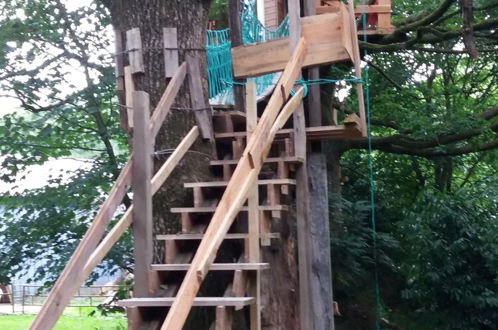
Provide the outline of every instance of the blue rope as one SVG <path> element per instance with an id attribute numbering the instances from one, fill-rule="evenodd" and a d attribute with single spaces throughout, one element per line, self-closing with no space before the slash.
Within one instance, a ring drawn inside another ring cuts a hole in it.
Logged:
<path id="1" fill-rule="evenodd" d="M 375 304 L 376 308 L 375 313 L 375 329 L 380 330 L 381 312 L 381 304 L 378 272 L 377 263 L 378 258 L 377 247 L 377 230 L 375 210 L 375 183 L 374 176 L 373 159 L 372 155 L 373 151 L 372 144 L 371 119 L 371 109 L 369 89 L 369 66 L 367 65 L 364 69 L 364 74 L 365 98 L 367 126 L 368 152 L 367 158 L 368 162 L 370 193 L 371 224 L 372 228 L 373 251 L 374 267 L 374 282 Z M 364 10 L 362 14 L 363 34 L 363 41 L 367 43 L 367 35 L 366 31 L 367 27 L 367 19 L 366 10 Z M 365 48 L 364 53 L 365 57 L 368 57 L 368 52 Z M 362 0 L 362 4 L 366 7 L 366 0 Z"/>

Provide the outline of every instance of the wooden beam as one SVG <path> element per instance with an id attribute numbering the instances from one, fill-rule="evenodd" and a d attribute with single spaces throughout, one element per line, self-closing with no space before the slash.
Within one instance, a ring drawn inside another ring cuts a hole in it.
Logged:
<path id="1" fill-rule="evenodd" d="M 214 141 L 213 128 L 210 108 L 209 104 L 206 100 L 204 95 L 200 69 L 199 59 L 192 56 L 188 55 L 186 60 L 188 67 L 188 71 L 189 77 L 188 77 L 192 106 L 197 124 L 199 127 L 202 138 Z"/>
<path id="2" fill-rule="evenodd" d="M 299 320 L 301 329 L 314 329 L 312 315 L 313 309 L 311 297 L 311 267 L 309 254 L 310 250 L 308 220 L 308 211 L 309 213 L 306 161 L 306 128 L 303 105 L 301 105 L 294 114 L 293 119 L 293 131 L 295 155 L 304 159 L 303 164 L 296 169 L 296 220 L 297 226 L 299 286 Z M 295 47 L 295 41 L 298 35 L 305 34 L 303 26 L 299 25 L 300 5 L 300 0 L 288 0 L 289 12 L 295 13 L 289 16 L 289 36 L 290 42 L 289 46 L 291 50 Z M 343 20 L 342 16 L 335 14 L 330 14 L 329 17 L 334 17 L 339 23 L 341 29 Z M 342 41 L 340 30 L 332 37 Z M 316 29 L 314 33 L 323 33 Z M 311 17 L 327 17 L 325 15 Z M 309 48 L 310 54 L 313 54 Z"/>
<path id="3" fill-rule="evenodd" d="M 175 27 L 171 28 L 165 27 L 163 30 L 164 57 L 165 65 L 165 77 L 168 78 L 172 77 L 175 73 L 178 67 L 179 63 L 179 58 L 177 35 L 177 30 Z"/>
<path id="4" fill-rule="evenodd" d="M 234 47 L 239 46 L 243 44 L 242 40 L 241 21 L 240 16 L 242 9 L 242 2 L 239 0 L 228 0 L 228 8 L 229 12 L 228 15 L 230 32 L 231 46 Z M 233 86 L 234 100 L 234 108 L 241 111 L 244 109 L 245 103 L 245 86 L 236 84 Z M 245 82 L 245 79 L 239 80 L 235 79 L 235 81 L 241 83 Z"/>
<path id="5" fill-rule="evenodd" d="M 359 51 L 359 45 L 357 35 L 358 34 L 356 24 L 354 13 L 354 7 L 353 0 L 348 0 L 349 17 L 350 27 L 350 37 L 352 41 L 353 62 L 355 69 L 355 75 L 358 79 L 362 79 L 361 66 L 361 59 Z M 366 119 L 365 107 L 365 103 L 363 91 L 363 83 L 357 83 L 356 85 L 358 100 L 359 114 L 362 124 L 361 129 L 362 135 L 365 137 L 367 134 Z"/>
<path id="6" fill-rule="evenodd" d="M 133 204 L 134 208 L 133 213 L 134 258 L 135 262 L 134 267 L 134 296 L 139 297 L 145 297 L 149 295 L 149 269 L 152 262 L 153 255 L 152 216 L 152 192 L 151 188 L 152 168 L 152 157 L 153 151 L 150 130 L 150 122 L 149 95 L 145 92 L 141 91 L 133 92 L 134 123 L 133 146 L 134 157 L 132 175 L 132 185 L 134 194 L 133 199 Z"/>
<path id="7" fill-rule="evenodd" d="M 275 137 L 269 134 L 278 112 L 288 96 L 293 85 L 300 71 L 306 47 L 306 43 L 303 37 L 299 42 L 293 54 L 276 87 L 277 92 L 282 90 L 282 94 L 278 93 L 273 94 L 252 136 L 247 145 L 242 158 L 237 166 L 212 218 L 192 262 L 192 266 L 187 273 L 177 295 L 178 299 L 173 303 L 161 328 L 163 330 L 181 330 L 187 317 L 196 295 L 207 272 L 216 255 L 216 253 L 235 217 L 247 198 L 252 183 L 257 180 L 258 174 L 267 155 L 263 151 L 268 148 Z"/>
<path id="8" fill-rule="evenodd" d="M 151 118 L 151 122 L 150 127 L 152 138 L 154 140 L 165 119 L 169 113 L 176 96 L 185 79 L 187 71 L 187 66 L 186 62 L 183 62 L 174 74 L 172 78 L 169 82 L 154 111 Z"/>
<path id="9" fill-rule="evenodd" d="M 247 260 L 250 262 L 260 262 L 260 230 L 258 181 L 256 180 L 249 192 L 247 204 L 248 208 L 248 213 L 247 217 L 249 238 L 245 243 Z M 256 272 L 251 278 L 248 283 L 248 294 L 256 300 L 250 307 L 250 330 L 261 330 L 261 306 L 260 273 Z M 246 85 L 246 123 L 247 139 L 251 138 L 257 126 L 257 100 L 256 87 L 253 82 L 248 82 Z"/>
<path id="10" fill-rule="evenodd" d="M 302 31 L 300 35 L 305 38 L 308 44 L 307 51 L 303 64 L 303 67 L 346 61 L 350 60 L 350 56 L 346 50 L 343 39 L 342 34 L 347 17 L 343 17 L 342 13 L 337 13 L 333 14 L 329 14 L 304 17 L 300 19 Z M 244 45 L 232 48 L 232 58 L 234 77 L 241 78 L 259 75 L 283 70 L 290 57 L 289 50 L 289 38 L 281 38 L 260 43 Z"/>
<path id="11" fill-rule="evenodd" d="M 85 262 L 95 249 L 102 237 L 117 208 L 121 203 L 131 184 L 131 176 L 132 162 L 130 159 L 123 168 L 119 176 L 113 186 L 107 198 L 103 204 L 71 257 L 69 261 L 50 292 L 44 304 L 31 325 L 29 329 L 36 330 L 52 329 L 55 324 L 73 295 L 81 283 L 75 283 L 74 279 L 80 274 L 85 265 Z"/>
<path id="12" fill-rule="evenodd" d="M 143 53 L 141 37 L 139 28 L 132 28 L 126 32 L 126 42 L 129 59 L 129 64 L 131 68 L 131 71 L 133 74 L 138 73 L 143 73 L 144 71 Z"/>

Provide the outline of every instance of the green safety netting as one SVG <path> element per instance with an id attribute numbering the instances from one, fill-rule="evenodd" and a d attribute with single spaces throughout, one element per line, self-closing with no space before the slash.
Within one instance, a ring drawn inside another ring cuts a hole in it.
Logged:
<path id="1" fill-rule="evenodd" d="M 210 104 L 233 104 L 233 87 L 234 83 L 232 70 L 229 29 L 222 30 L 208 30 L 206 40 L 209 92 Z M 289 29 L 288 18 L 287 16 L 275 30 L 266 29 L 257 17 L 254 2 L 243 3 L 243 9 L 241 13 L 241 29 L 243 43 L 246 44 L 265 41 L 288 36 Z M 249 78 L 248 81 L 252 81 L 256 84 L 258 98 L 264 96 L 271 90 L 278 79 L 280 73 L 273 73 L 253 78 Z"/>

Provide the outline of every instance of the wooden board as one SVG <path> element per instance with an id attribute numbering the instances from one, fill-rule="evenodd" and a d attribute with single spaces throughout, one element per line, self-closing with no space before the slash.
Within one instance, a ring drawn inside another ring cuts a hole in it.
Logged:
<path id="1" fill-rule="evenodd" d="M 254 299 L 250 297 L 198 297 L 194 299 L 193 304 L 194 307 L 200 307 L 233 306 L 245 306 L 249 305 L 253 303 Z M 175 299 L 174 297 L 161 297 L 157 298 L 135 298 L 117 301 L 119 306 L 128 307 L 159 307 L 163 306 L 165 307 L 170 306 L 174 303 Z"/>
<path id="2" fill-rule="evenodd" d="M 184 187 L 186 188 L 203 187 L 224 187 L 228 185 L 228 181 L 212 181 L 210 182 L 200 182 L 184 183 Z M 280 185 L 295 185 L 296 181 L 293 179 L 265 179 L 263 180 L 258 180 L 258 184 L 261 185 L 273 184 Z"/>
<path id="3" fill-rule="evenodd" d="M 210 207 L 181 207 L 171 208 L 170 211 L 172 213 L 212 213 L 216 211 L 216 206 Z M 259 211 L 288 211 L 289 207 L 286 205 L 261 205 L 257 207 Z M 239 211 L 242 212 L 248 212 L 248 206 L 242 206 Z"/>
<path id="4" fill-rule="evenodd" d="M 209 270 L 214 271 L 239 270 L 249 271 L 269 269 L 269 263 L 215 263 L 210 266 Z M 161 271 L 187 271 L 191 264 L 153 264 L 151 267 L 152 270 Z"/>
<path id="5" fill-rule="evenodd" d="M 197 124 L 200 130 L 201 136 L 203 139 L 214 140 L 213 133 L 213 128 L 210 107 L 204 95 L 200 68 L 199 59 L 192 56 L 187 56 L 188 75 L 188 79 L 191 98 L 192 106 Z"/>
<path id="6" fill-rule="evenodd" d="M 178 67 L 179 63 L 179 59 L 177 35 L 177 29 L 173 27 L 174 28 L 169 28 L 165 27 L 163 30 L 164 57 L 165 63 L 165 77 L 169 78 L 174 75 Z"/>
<path id="7" fill-rule="evenodd" d="M 340 13 L 334 13 L 332 14 L 318 15 L 301 18 L 301 36 L 305 37 L 308 45 L 303 65 L 304 67 L 322 64 L 326 64 L 351 60 L 345 48 L 342 31 L 344 30 L 345 23 L 344 19 Z M 290 57 L 289 48 L 289 38 L 283 38 L 255 44 L 244 45 L 232 48 L 232 58 L 234 77 L 240 78 L 254 76 L 283 70 Z"/>
<path id="8" fill-rule="evenodd" d="M 152 191 L 151 187 L 152 171 L 152 144 L 151 133 L 149 128 L 150 124 L 149 95 L 145 92 L 141 91 L 133 92 L 134 122 L 133 147 L 134 157 L 132 174 L 133 198 L 133 214 L 134 258 L 135 262 L 134 273 L 134 295 L 137 297 L 144 297 L 149 295 L 149 268 L 153 258 L 152 215 Z"/>
<path id="9" fill-rule="evenodd" d="M 139 28 L 132 28 L 126 32 L 126 44 L 128 53 L 129 61 L 129 65 L 133 74 L 141 72 L 144 73 L 144 68 L 143 55 L 142 44 L 140 30 Z"/>

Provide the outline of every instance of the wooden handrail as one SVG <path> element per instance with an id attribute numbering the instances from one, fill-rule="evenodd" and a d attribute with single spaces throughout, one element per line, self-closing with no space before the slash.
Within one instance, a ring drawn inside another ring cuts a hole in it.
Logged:
<path id="1" fill-rule="evenodd" d="M 251 187 L 261 169 L 263 163 L 267 156 L 269 147 L 273 141 L 276 132 L 284 117 L 275 121 L 283 104 L 287 100 L 289 93 L 300 73 L 306 49 L 306 39 L 301 38 L 291 57 L 259 122 L 245 149 L 243 154 L 222 197 L 193 259 L 190 268 L 187 272 L 175 299 L 161 328 L 163 330 L 181 330 L 184 324 L 202 282 L 215 257 L 218 250 L 235 217 L 246 200 Z M 293 112 L 289 109 L 285 111 L 285 115 L 289 115 Z M 298 97 L 302 97 L 300 92 Z"/>
<path id="2" fill-rule="evenodd" d="M 55 324 L 72 297 L 78 286 L 75 280 L 83 270 L 91 255 L 104 235 L 105 231 L 117 208 L 121 203 L 131 184 L 132 156 L 130 158 L 121 171 L 107 198 L 98 212 L 84 236 L 75 250 L 68 263 L 54 285 L 43 305 L 30 327 L 30 330 L 44 330 L 53 328 Z M 185 79 L 186 71 L 186 65 L 184 62 L 177 70 L 175 74 L 166 88 L 163 96 L 154 111 L 153 120 L 151 124 L 151 131 L 153 141 L 159 129 L 171 108 L 172 103 Z"/>

